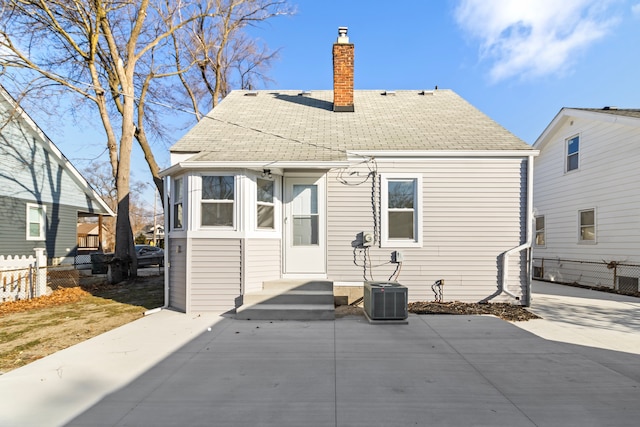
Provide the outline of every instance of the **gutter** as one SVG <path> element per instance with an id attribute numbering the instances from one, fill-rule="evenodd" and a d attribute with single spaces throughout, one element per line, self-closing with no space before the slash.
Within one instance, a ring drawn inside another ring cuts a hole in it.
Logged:
<path id="1" fill-rule="evenodd" d="M 165 239 L 164 264 L 164 301 L 163 306 L 148 310 L 144 314 L 144 316 L 154 314 L 168 308 L 169 296 L 169 271 L 170 267 L 169 258 L 169 252 L 167 249 L 167 244 L 169 241 L 167 232 L 169 229 L 169 219 L 170 215 L 164 215 Z M 169 193 L 168 195 L 169 187 L 168 180 L 163 179 L 164 193 L 164 201 L 163 205 L 166 211 L 169 201 Z"/>
<path id="2" fill-rule="evenodd" d="M 528 156 L 527 179 L 527 202 L 526 207 L 527 211 L 526 216 L 526 241 L 522 244 L 506 251 L 503 255 L 502 275 L 501 286 L 501 293 L 504 293 L 519 301 L 520 297 L 509 290 L 508 283 L 508 271 L 509 258 L 512 254 L 521 252 L 523 250 L 531 249 L 533 240 L 533 163 L 534 155 Z M 531 284 L 530 269 L 527 267 L 526 298 L 523 305 L 530 306 Z M 527 257 L 527 263 L 530 262 L 529 257 Z"/>
<path id="3" fill-rule="evenodd" d="M 266 168 L 271 170 L 292 168 L 307 169 L 327 169 L 347 167 L 351 164 L 346 160 L 320 161 L 212 161 L 189 160 L 177 162 L 168 168 L 160 171 L 160 176 L 165 177 L 186 170 L 196 170 L 217 168 L 230 169 L 251 169 L 260 171 Z"/>

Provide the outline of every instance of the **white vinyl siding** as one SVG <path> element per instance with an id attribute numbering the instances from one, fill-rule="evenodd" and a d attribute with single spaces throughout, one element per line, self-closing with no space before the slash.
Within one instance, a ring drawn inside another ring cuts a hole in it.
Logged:
<path id="1" fill-rule="evenodd" d="M 241 275 L 242 243 L 241 239 L 210 239 L 192 238 L 190 242 L 189 262 L 190 296 L 190 306 L 189 311 L 217 311 L 224 312 L 235 309 L 237 299 L 240 295 L 241 289 Z"/>
<path id="2" fill-rule="evenodd" d="M 170 285 L 169 290 L 169 298 L 168 305 L 175 309 L 183 312 L 187 311 L 187 239 L 171 238 L 168 243 L 169 247 L 165 248 L 169 254 L 169 262 L 170 268 L 168 268 L 169 280 Z"/>
<path id="3" fill-rule="evenodd" d="M 534 205 L 537 210 L 546 214 L 546 247 L 534 249 L 534 257 L 547 259 L 556 258 L 601 262 L 615 260 L 640 264 L 640 188 L 638 184 L 640 180 L 640 152 L 638 145 L 640 138 L 640 128 L 580 117 L 570 119 L 555 132 L 543 148 L 535 163 L 534 192 Z M 562 174 L 566 137 L 574 136 L 578 130 L 581 136 L 580 159 L 580 174 Z M 578 210 L 596 207 L 597 245 L 580 244 Z M 598 114 L 609 118 L 608 114 Z"/>
<path id="4" fill-rule="evenodd" d="M 416 161 L 388 161 L 376 159 L 378 171 L 381 175 L 397 172 L 420 175 L 422 179 L 422 248 L 397 248 L 403 252 L 404 260 L 399 282 L 409 286 L 409 300 L 433 300 L 430 284 L 439 279 L 445 279 L 445 296 L 446 300 L 479 301 L 496 293 L 503 252 L 524 243 L 526 236 L 526 191 L 527 158 L 480 158 L 458 159 L 436 158 Z M 333 176 L 328 177 L 328 275 L 331 280 L 347 282 L 363 282 L 363 269 L 354 264 L 354 251 L 359 264 L 361 259 L 352 245 L 360 231 L 373 231 L 375 226 L 373 211 L 380 212 L 380 198 L 372 198 L 372 184 L 370 179 L 361 185 L 343 185 Z M 393 246 L 381 248 L 379 244 L 380 223 L 378 223 L 376 243 L 370 250 L 370 263 L 375 266 L 373 270 L 373 280 L 387 280 L 396 266 L 388 263 Z M 513 292 L 520 293 L 527 281 L 524 255 L 510 257 L 508 282 Z M 365 165 L 353 171 L 364 177 L 369 171 Z M 372 280 L 367 270 L 367 280 Z M 491 301 L 502 300 L 500 296 Z"/>
<path id="5" fill-rule="evenodd" d="M 275 280 L 281 278 L 281 239 L 246 239 L 244 247 L 244 261 L 243 265 L 244 275 L 244 293 L 254 292 L 262 290 L 262 285 L 264 281 Z"/>

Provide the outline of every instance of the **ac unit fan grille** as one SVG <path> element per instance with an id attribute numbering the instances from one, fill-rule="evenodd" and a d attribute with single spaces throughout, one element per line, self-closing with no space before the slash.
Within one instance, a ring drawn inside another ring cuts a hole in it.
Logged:
<path id="1" fill-rule="evenodd" d="M 370 318 L 376 320 L 401 320 L 408 318 L 407 299 L 407 287 L 394 283 L 387 283 L 375 282 L 365 284 L 364 300 L 365 310 Z"/>

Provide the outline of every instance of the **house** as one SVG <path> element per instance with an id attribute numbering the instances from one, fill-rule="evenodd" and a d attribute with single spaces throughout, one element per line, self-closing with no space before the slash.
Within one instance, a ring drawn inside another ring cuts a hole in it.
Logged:
<path id="1" fill-rule="evenodd" d="M 532 146 L 541 152 L 535 161 L 534 185 L 535 189 L 534 203 L 536 227 L 534 251 L 534 275 L 547 280 L 613 288 L 637 293 L 640 274 L 640 183 L 640 110 L 621 109 L 606 107 L 601 109 L 589 108 L 562 108 Z"/>
<path id="2" fill-rule="evenodd" d="M 78 218 L 86 216 L 115 215 L 76 169 L 4 88 L 0 87 L 0 157 L 2 165 L 0 172 L 0 216 L 4 219 L 0 225 L 0 256 L 33 256 L 35 248 L 44 248 L 49 264 L 72 262 L 77 250 L 77 229 Z"/>
<path id="3" fill-rule="evenodd" d="M 144 244 L 155 246 L 164 247 L 164 226 L 161 224 L 153 224 L 146 227 L 140 234 L 144 239 Z"/>
<path id="4" fill-rule="evenodd" d="M 529 300 L 529 254 L 531 230 L 531 164 L 537 152 L 450 90 L 354 90 L 354 48 L 343 27 L 333 48 L 334 90 L 304 91 L 234 91 L 171 148 L 171 166 L 163 172 L 167 195 L 167 252 L 169 256 L 168 305 L 183 311 L 232 310 L 249 295 L 260 291 L 266 282 L 283 279 L 321 279 L 331 282 L 334 288 L 362 287 L 365 281 L 396 281 L 408 287 L 409 300 L 433 300 L 432 285 L 436 280 L 445 280 L 444 300 L 509 302 L 526 305 Z"/>
<path id="5" fill-rule="evenodd" d="M 90 254 L 93 252 L 103 252 L 107 246 L 107 238 L 106 240 L 107 231 L 104 225 L 99 222 L 82 222 L 77 224 L 77 250 L 78 254 Z"/>

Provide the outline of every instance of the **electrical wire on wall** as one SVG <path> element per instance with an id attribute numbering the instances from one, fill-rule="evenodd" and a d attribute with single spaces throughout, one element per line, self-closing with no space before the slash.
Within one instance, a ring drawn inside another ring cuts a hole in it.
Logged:
<path id="1" fill-rule="evenodd" d="M 370 248 L 368 247 L 354 247 L 353 252 L 353 261 L 354 265 L 358 266 L 363 268 L 363 277 L 364 281 L 375 281 L 373 274 L 373 269 L 379 267 L 387 265 L 391 263 L 391 261 L 387 261 L 380 264 L 372 265 L 371 261 L 371 257 L 369 252 Z M 358 252 L 362 258 L 362 263 L 358 263 Z M 394 273 L 394 275 L 397 271 L 397 267 Z M 368 273 L 369 277 L 366 277 Z M 397 280 L 397 274 L 396 277 Z"/>
<path id="2" fill-rule="evenodd" d="M 373 225 L 373 230 L 374 240 L 380 242 L 379 223 L 378 216 L 380 211 L 378 208 L 378 194 L 376 185 L 377 181 L 377 164 L 376 169 L 372 172 L 373 176 L 372 183 L 371 198 Z"/>
<path id="3" fill-rule="evenodd" d="M 389 276 L 388 281 L 396 281 L 396 283 L 398 279 L 402 268 L 402 262 L 398 262 L 396 265 L 396 267 L 393 273 Z"/>

